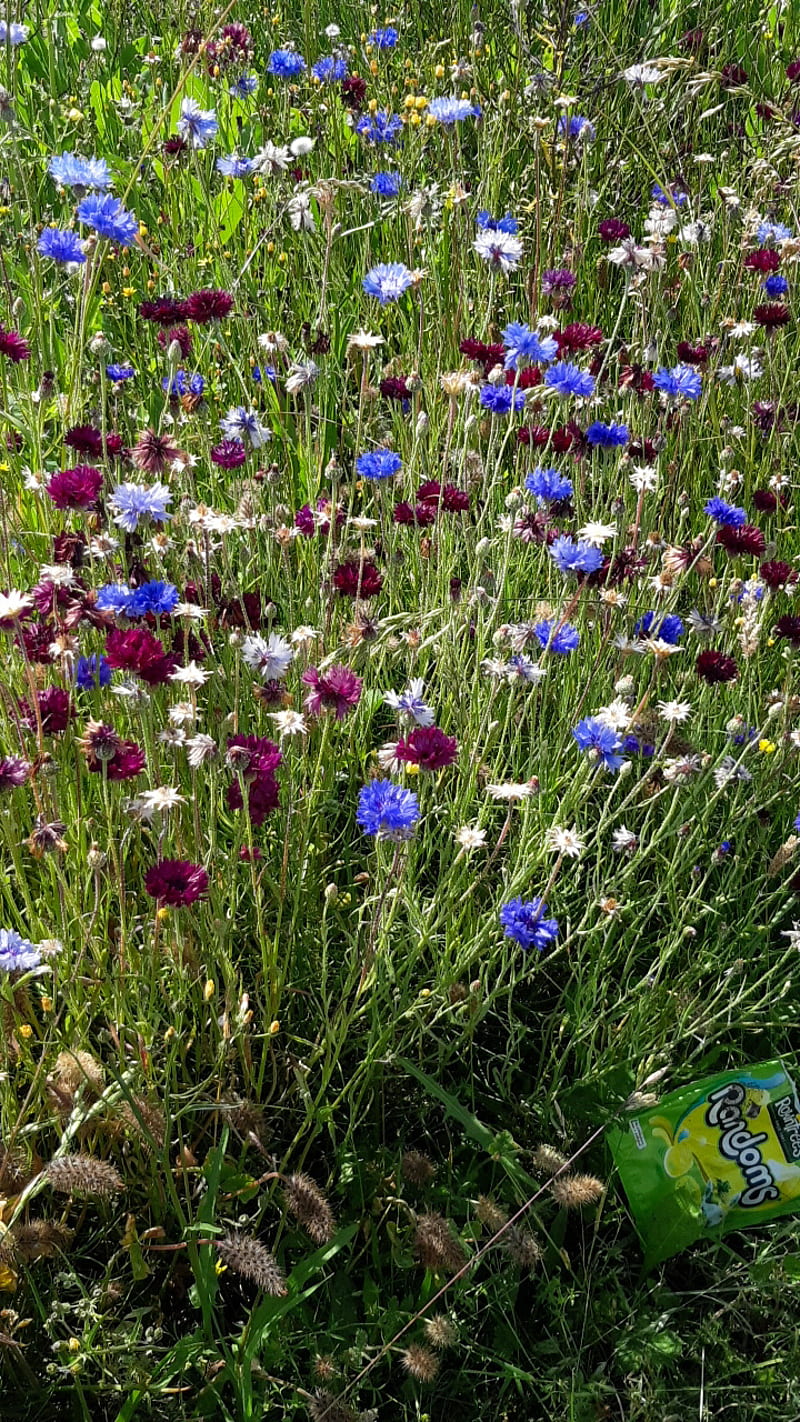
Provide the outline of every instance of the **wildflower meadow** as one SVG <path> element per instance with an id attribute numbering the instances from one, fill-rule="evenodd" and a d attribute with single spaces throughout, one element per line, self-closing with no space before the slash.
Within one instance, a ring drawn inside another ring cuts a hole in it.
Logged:
<path id="1" fill-rule="evenodd" d="M 650 1270 L 608 1144 L 609 1131 L 704 1075 L 794 1054 L 800 1046 L 800 534 L 798 530 L 800 199 L 800 10 L 748 0 L 409 2 L 395 12 L 334 0 L 271 7 L 30 2 L 6 7 L 0 41 L 0 1417 L 41 1422 L 300 1422 L 779 1421 L 800 1416 L 800 1223 L 795 1216 L 698 1242 Z"/>

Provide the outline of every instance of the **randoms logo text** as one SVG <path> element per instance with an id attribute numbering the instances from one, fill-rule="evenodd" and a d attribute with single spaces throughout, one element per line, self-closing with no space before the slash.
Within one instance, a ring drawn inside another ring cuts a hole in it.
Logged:
<path id="1" fill-rule="evenodd" d="M 765 1132 L 754 1134 L 749 1130 L 741 1109 L 746 1097 L 745 1089 L 738 1083 L 731 1083 L 710 1093 L 705 1120 L 708 1125 L 721 1131 L 719 1150 L 724 1159 L 735 1162 L 747 1183 L 737 1202 L 740 1207 L 753 1208 L 781 1197 L 769 1167 L 763 1160 L 760 1147 L 769 1139 Z"/>

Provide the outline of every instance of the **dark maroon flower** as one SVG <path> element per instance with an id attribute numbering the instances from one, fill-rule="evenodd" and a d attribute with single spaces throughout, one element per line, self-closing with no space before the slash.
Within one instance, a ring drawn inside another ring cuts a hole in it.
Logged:
<path id="1" fill-rule="evenodd" d="M 557 531 L 550 526 L 548 513 L 542 510 L 526 508 L 521 511 L 514 521 L 513 528 L 514 536 L 526 545 L 535 544 L 549 544 L 557 535 Z"/>
<path id="2" fill-rule="evenodd" d="M 253 846 L 252 850 L 248 845 L 242 845 L 239 851 L 239 857 L 241 861 L 245 862 L 260 861 L 263 857 L 263 853 L 258 846 Z"/>
<path id="3" fill-rule="evenodd" d="M 346 107 L 353 111 L 360 111 L 367 93 L 367 84 L 358 74 L 348 76 L 340 82 L 340 91 L 342 100 Z"/>
<path id="4" fill-rule="evenodd" d="M 137 628 L 124 631 L 114 629 L 108 632 L 106 642 L 106 654 L 110 668 L 136 672 L 147 685 L 163 685 L 179 665 L 179 659 L 174 651 L 166 652 L 161 641 L 146 628 Z"/>
<path id="5" fill-rule="evenodd" d="M 776 117 L 776 110 L 769 104 L 762 102 L 758 102 L 755 106 L 755 110 L 758 117 L 765 121 L 770 121 Z"/>
<path id="6" fill-rule="evenodd" d="M 800 616 L 794 615 L 786 614 L 779 618 L 775 625 L 775 632 L 777 636 L 787 639 L 794 647 L 800 646 Z"/>
<path id="7" fill-rule="evenodd" d="M 74 713 L 73 704 L 67 692 L 57 686 L 52 686 L 36 693 L 36 697 L 43 734 L 58 734 L 65 730 Z M 19 702 L 22 722 L 31 730 L 37 730 L 37 716 L 26 699 Z"/>
<path id="8" fill-rule="evenodd" d="M 746 524 L 740 527 L 725 526 L 719 529 L 716 536 L 716 541 L 725 548 L 731 556 L 743 555 L 762 556 L 766 548 L 766 540 L 762 531 L 754 525 Z"/>
<path id="9" fill-rule="evenodd" d="M 461 512 L 468 511 L 470 506 L 469 494 L 459 489 L 455 485 L 446 484 L 443 489 L 437 481 L 431 480 L 421 485 L 417 493 L 417 500 L 422 503 L 434 502 L 438 504 L 441 500 L 441 507 L 448 512 Z"/>
<path id="10" fill-rule="evenodd" d="M 393 512 L 393 522 L 402 526 L 429 526 L 435 523 L 438 511 L 436 503 L 430 502 L 423 502 L 413 505 L 406 501 L 400 501 L 395 506 Z"/>
<path id="11" fill-rule="evenodd" d="M 105 449 L 107 457 L 111 458 L 118 457 L 126 457 L 129 452 L 125 447 L 120 436 L 113 432 L 107 433 Z"/>
<path id="12" fill-rule="evenodd" d="M 541 370 L 535 366 L 526 366 L 519 370 L 507 370 L 505 376 L 505 383 L 524 391 L 536 387 L 542 383 L 543 377 Z"/>
<path id="13" fill-rule="evenodd" d="M 189 861 L 162 859 L 149 868 L 145 876 L 145 891 L 160 903 L 172 907 L 180 907 L 189 906 L 206 894 L 209 881 L 207 872 L 203 867 Z"/>
<path id="14" fill-rule="evenodd" d="M 302 681 L 311 688 L 305 702 L 305 707 L 311 715 L 319 716 L 325 711 L 334 711 L 337 720 L 341 720 L 358 705 L 361 696 L 362 680 L 345 665 L 334 665 L 324 673 L 313 667 L 308 668 L 302 675 Z"/>
<path id="15" fill-rule="evenodd" d="M 166 327 L 183 321 L 186 317 L 186 303 L 184 299 L 174 297 L 170 295 L 164 295 L 140 303 L 138 310 L 141 317 L 145 320 Z"/>
<path id="16" fill-rule="evenodd" d="M 458 751 L 457 739 L 448 736 L 437 727 L 417 727 L 405 738 L 400 739 L 397 743 L 395 753 L 397 760 L 417 765 L 423 770 L 434 772 L 447 767 L 455 761 Z"/>
<path id="17" fill-rule="evenodd" d="M 767 330 L 773 330 L 786 325 L 790 319 L 790 309 L 781 302 L 759 304 L 755 309 L 752 316 L 756 322 Z"/>
<path id="18" fill-rule="evenodd" d="M 496 365 L 503 364 L 505 355 L 505 348 L 502 343 L 489 344 L 470 338 L 461 341 L 459 345 L 459 351 L 482 366 L 484 374 L 488 374 Z"/>
<path id="19" fill-rule="evenodd" d="M 251 628 L 255 630 L 261 627 L 263 617 L 269 614 L 270 608 L 274 611 L 274 605 L 268 604 L 266 614 L 263 610 L 261 595 L 257 592 L 244 593 L 241 598 L 219 603 L 220 619 L 221 625 L 226 628 Z"/>
<path id="20" fill-rule="evenodd" d="M 166 140 L 162 146 L 162 151 L 165 156 L 170 157 L 188 151 L 188 143 L 185 139 L 177 135 L 173 135 Z"/>
<path id="21" fill-rule="evenodd" d="M 8 791 L 25 783 L 30 775 L 31 764 L 22 758 L 14 757 L 6 757 L 0 760 L 0 792 Z"/>
<path id="22" fill-rule="evenodd" d="M 282 753 L 277 745 L 267 738 L 245 735 L 235 735 L 228 738 L 227 758 L 232 767 L 244 774 L 246 778 L 273 773 L 282 760 Z"/>
<path id="23" fill-rule="evenodd" d="M 611 218 L 603 220 L 598 224 L 598 233 L 602 240 L 609 243 L 622 241 L 631 236 L 631 230 L 628 224 L 618 219 Z"/>
<path id="24" fill-rule="evenodd" d="M 368 559 L 361 563 L 355 559 L 350 559 L 338 565 L 333 574 L 333 584 L 339 595 L 365 599 L 375 596 L 381 591 L 383 584 L 383 577 L 374 563 Z"/>
<path id="25" fill-rule="evenodd" d="M 150 474 L 161 474 L 178 458 L 180 451 L 169 435 L 162 435 L 149 428 L 141 434 L 132 450 L 132 458 L 136 467 Z"/>
<path id="26" fill-rule="evenodd" d="M 517 432 L 517 442 L 527 446 L 542 447 L 547 444 L 550 438 L 550 429 L 546 426 L 521 426 Z"/>
<path id="27" fill-rule="evenodd" d="M 768 433 L 772 430 L 778 418 L 775 403 L 771 401 L 754 401 L 752 408 L 755 423 L 761 432 Z"/>
<path id="28" fill-rule="evenodd" d="M 88 465 L 79 465 L 73 468 L 62 471 L 54 475 L 47 484 L 47 492 L 56 508 L 63 510 L 70 509 L 88 509 L 94 507 L 102 485 L 103 477 L 102 472 L 96 468 Z"/>
<path id="29" fill-rule="evenodd" d="M 379 387 L 380 394 L 385 398 L 401 402 L 408 401 L 412 393 L 409 389 L 405 379 L 401 377 L 388 377 L 380 382 Z"/>
<path id="30" fill-rule="evenodd" d="M 773 273 L 777 271 L 780 265 L 781 259 L 780 253 L 775 248 L 760 248 L 747 256 L 744 262 L 745 268 L 757 271 L 761 273 Z"/>
<path id="31" fill-rule="evenodd" d="M 56 584 L 48 579 L 44 579 L 31 590 L 31 596 L 38 612 L 44 617 L 64 611 L 72 601 L 74 595 L 70 588 Z"/>
<path id="32" fill-rule="evenodd" d="M 7 330 L 0 324 L 0 355 L 4 355 L 13 363 L 19 363 L 30 359 L 30 347 L 27 341 L 16 332 Z"/>
<path id="33" fill-rule="evenodd" d="M 211 461 L 220 467 L 226 469 L 233 469 L 239 467 L 245 463 L 247 456 L 246 448 L 242 441 L 235 439 L 224 439 L 210 450 Z"/>
<path id="34" fill-rule="evenodd" d="M 552 449 L 557 453 L 565 453 L 571 451 L 578 454 L 582 452 L 586 443 L 584 433 L 574 420 L 570 420 L 566 426 L 559 426 L 552 434 Z"/>
<path id="35" fill-rule="evenodd" d="M 760 578 L 771 590 L 775 591 L 785 588 L 787 584 L 791 584 L 797 581 L 797 573 L 788 562 L 773 560 L 762 563 L 759 570 Z"/>
<path id="36" fill-rule="evenodd" d="M 770 489 L 761 489 L 754 491 L 752 497 L 753 505 L 758 512 L 767 515 L 773 514 L 777 511 L 778 503 L 777 497 Z"/>
<path id="37" fill-rule="evenodd" d="M 652 371 L 646 370 L 640 365 L 634 364 L 630 366 L 623 366 L 619 378 L 619 387 L 623 389 L 630 388 L 639 394 L 651 393 L 655 388 Z"/>
<path id="38" fill-rule="evenodd" d="M 70 428 L 64 436 L 64 444 L 86 459 L 99 460 L 103 453 L 103 440 L 101 430 L 91 424 L 85 424 Z"/>
<path id="39" fill-rule="evenodd" d="M 70 564 L 75 570 L 84 564 L 87 541 L 83 533 L 62 532 L 55 535 L 53 541 L 53 563 L 58 564 Z"/>
<path id="40" fill-rule="evenodd" d="M 192 335 L 186 325 L 181 324 L 157 331 L 157 341 L 162 348 L 167 349 L 174 341 L 178 345 L 182 359 L 187 359 L 191 352 L 193 343 Z"/>
<path id="41" fill-rule="evenodd" d="M 800 60 L 794 60 L 786 67 L 786 75 L 791 84 L 800 80 Z"/>
<path id="42" fill-rule="evenodd" d="M 656 459 L 660 451 L 661 444 L 649 438 L 641 439 L 632 439 L 628 447 L 629 455 L 643 459 L 648 463 L 653 463 Z"/>
<path id="43" fill-rule="evenodd" d="M 215 320 L 220 320 L 229 315 L 233 307 L 233 297 L 223 290 L 210 289 L 206 288 L 191 294 L 186 300 L 184 313 L 187 318 L 197 324 L 203 325 Z"/>
<path id="44" fill-rule="evenodd" d="M 726 88 L 732 88 L 739 87 L 747 83 L 748 75 L 744 68 L 740 65 L 736 63 L 730 63 L 723 66 L 721 70 L 722 86 Z"/>
<path id="45" fill-rule="evenodd" d="M 14 638 L 15 645 L 23 647 L 27 661 L 40 665 L 52 665 L 55 659 L 51 650 L 56 632 L 55 626 L 48 622 L 38 622 L 25 626 L 21 626 Z"/>
<path id="46" fill-rule="evenodd" d="M 679 42 L 682 48 L 695 52 L 702 50 L 705 46 L 705 36 L 704 31 L 700 28 L 694 28 L 685 32 L 681 37 Z"/>
<path id="47" fill-rule="evenodd" d="M 258 775 L 246 784 L 246 801 L 249 818 L 255 826 L 261 826 L 268 814 L 279 806 L 279 785 L 273 774 Z M 227 802 L 230 809 L 237 810 L 245 807 L 245 799 L 240 781 L 236 780 L 229 785 L 227 792 Z"/>
<path id="48" fill-rule="evenodd" d="M 306 504 L 295 515 L 295 525 L 305 537 L 311 537 L 318 533 L 325 537 L 330 533 L 330 518 L 331 506 L 330 501 L 326 496 L 322 495 L 317 498 L 317 516 L 316 519 L 310 505 Z M 344 521 L 345 515 L 343 509 L 337 505 L 336 514 L 336 526 L 340 527 Z"/>
<path id="49" fill-rule="evenodd" d="M 600 344 L 603 340 L 603 334 L 600 328 L 577 322 L 570 324 L 561 331 L 557 331 L 553 333 L 558 346 L 559 355 L 566 351 L 571 352 L 583 351 Z"/>
<path id="50" fill-rule="evenodd" d="M 693 366 L 704 364 L 708 359 L 711 352 L 710 346 L 703 344 L 693 344 L 687 341 L 681 341 L 677 343 L 676 353 L 680 361 Z"/>
<path id="51" fill-rule="evenodd" d="M 738 678 L 738 668 L 734 659 L 717 650 L 709 649 L 700 653 L 696 662 L 695 669 L 698 675 L 709 684 L 721 684 L 731 682 Z"/>

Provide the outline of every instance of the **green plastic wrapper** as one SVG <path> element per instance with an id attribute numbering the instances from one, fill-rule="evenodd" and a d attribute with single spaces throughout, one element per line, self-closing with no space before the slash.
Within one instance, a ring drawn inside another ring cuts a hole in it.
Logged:
<path id="1" fill-rule="evenodd" d="M 645 1268 L 660 1262 L 702 1238 L 718 1239 L 726 1231 L 754 1226 L 800 1210 L 800 1105 L 796 1087 L 781 1061 L 772 1061 L 714 1075 L 664 1097 L 656 1106 L 632 1115 L 626 1129 L 613 1131 L 610 1144 L 645 1251 Z"/>

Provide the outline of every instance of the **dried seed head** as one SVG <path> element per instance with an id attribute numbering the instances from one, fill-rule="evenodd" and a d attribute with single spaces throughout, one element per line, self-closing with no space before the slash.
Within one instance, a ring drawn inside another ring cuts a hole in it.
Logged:
<path id="1" fill-rule="evenodd" d="M 166 1136 L 166 1119 L 161 1107 L 141 1096 L 133 1096 L 130 1102 L 125 1102 L 120 1109 L 120 1117 L 126 1130 L 136 1137 L 149 1149 L 163 1149 Z"/>
<path id="2" fill-rule="evenodd" d="M 439 1213 L 429 1212 L 418 1217 L 414 1239 L 414 1245 L 417 1258 L 422 1266 L 435 1272 L 444 1271 L 456 1273 L 465 1263 L 467 1257 L 462 1242 L 452 1232 L 449 1222 Z"/>
<path id="3" fill-rule="evenodd" d="M 313 1180 L 307 1174 L 294 1174 L 288 1178 L 285 1184 L 284 1197 L 286 1207 L 314 1242 L 319 1244 L 328 1243 L 335 1233 L 336 1223 L 331 1209 L 323 1193 Z"/>
<path id="4" fill-rule="evenodd" d="M 317 1389 L 308 1402 L 308 1409 L 313 1422 L 359 1422 L 358 1415 L 347 1403 L 338 1399 L 332 1394 L 323 1389 Z"/>
<path id="5" fill-rule="evenodd" d="M 36 1172 L 31 1170 L 23 1150 L 16 1147 L 8 1149 L 0 1142 L 0 1196 L 6 1196 L 20 1192 Z"/>
<path id="6" fill-rule="evenodd" d="M 0 1241 L 0 1262 L 17 1263 L 32 1263 L 44 1258 L 48 1258 L 65 1251 L 72 1239 L 72 1232 L 59 1223 L 46 1220 L 35 1219 L 28 1222 L 19 1221 L 10 1228 Z"/>
<path id="7" fill-rule="evenodd" d="M 596 1202 L 602 1195 L 605 1187 L 602 1182 L 594 1177 L 584 1174 L 563 1175 L 553 1181 L 550 1187 L 553 1197 L 563 1209 L 577 1209 Z"/>
<path id="8" fill-rule="evenodd" d="M 532 1152 L 531 1161 L 533 1166 L 537 1173 L 548 1176 L 553 1176 L 567 1164 L 567 1158 L 554 1148 L 543 1143 Z"/>
<path id="9" fill-rule="evenodd" d="M 401 1162 L 401 1172 L 404 1179 L 409 1183 L 418 1187 L 423 1187 L 430 1183 L 435 1174 L 436 1168 L 429 1158 L 419 1151 L 413 1150 L 404 1153 Z"/>
<path id="10" fill-rule="evenodd" d="M 408 1374 L 420 1382 L 429 1383 L 435 1379 L 439 1368 L 439 1361 L 435 1353 L 430 1349 L 422 1345 L 411 1343 L 401 1354 L 401 1361 Z"/>
<path id="11" fill-rule="evenodd" d="M 332 1358 L 325 1355 L 317 1355 L 314 1359 L 313 1366 L 313 1370 L 316 1377 L 321 1383 L 330 1382 L 337 1376 L 338 1370 Z"/>
<path id="12" fill-rule="evenodd" d="M 268 1139 L 268 1131 L 263 1111 L 258 1105 L 247 1099 L 234 1097 L 223 1104 L 223 1108 L 232 1127 L 242 1139 L 255 1137 L 259 1142 Z"/>
<path id="13" fill-rule="evenodd" d="M 504 1209 L 496 1204 L 492 1197 L 480 1196 L 476 1204 L 476 1215 L 480 1221 L 490 1233 L 495 1233 L 507 1222 L 508 1214 Z"/>
<path id="14" fill-rule="evenodd" d="M 455 1326 L 446 1315 L 438 1314 L 425 1319 L 423 1327 L 427 1340 L 433 1347 L 441 1350 L 456 1346 L 458 1339 L 458 1334 Z"/>
<path id="15" fill-rule="evenodd" d="M 533 1270 L 541 1260 L 541 1249 L 534 1236 L 524 1229 L 517 1226 L 510 1226 L 503 1236 L 503 1243 L 513 1263 L 524 1271 Z"/>
<path id="16" fill-rule="evenodd" d="M 89 1051 L 70 1049 L 61 1052 L 56 1060 L 52 1075 L 58 1085 L 74 1095 L 82 1086 L 86 1094 L 98 1098 L 105 1088 L 105 1074 L 102 1066 Z"/>
<path id="17" fill-rule="evenodd" d="M 45 1167 L 44 1174 L 55 1191 L 63 1194 L 92 1196 L 107 1198 L 124 1189 L 124 1182 L 115 1168 L 107 1162 L 83 1153 L 77 1153 L 63 1156 L 52 1161 Z"/>
<path id="18" fill-rule="evenodd" d="M 268 1250 L 256 1238 L 231 1230 L 222 1238 L 213 1242 L 223 1261 L 229 1269 L 252 1282 L 263 1291 L 275 1296 L 285 1296 L 287 1288 L 282 1270 Z"/>
<path id="19" fill-rule="evenodd" d="M 767 872 L 772 878 L 790 863 L 794 856 L 800 843 L 800 837 L 792 835 L 784 843 L 769 862 Z"/>

